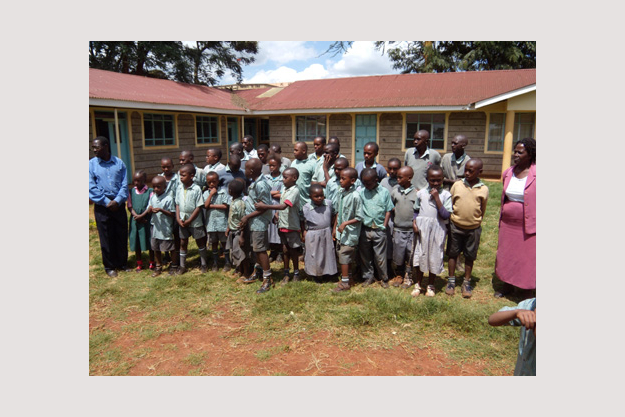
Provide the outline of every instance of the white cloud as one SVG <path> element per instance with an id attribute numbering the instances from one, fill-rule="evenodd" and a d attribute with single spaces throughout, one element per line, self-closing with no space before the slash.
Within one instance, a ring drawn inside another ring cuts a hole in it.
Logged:
<path id="1" fill-rule="evenodd" d="M 282 82 L 291 82 L 300 80 L 317 79 L 329 78 L 328 76 L 329 72 L 320 64 L 313 64 L 299 72 L 292 68 L 284 66 L 282 66 L 274 70 L 262 70 L 258 72 L 250 79 L 244 79 L 244 83 L 250 84 Z"/>
<path id="2" fill-rule="evenodd" d="M 259 53 L 255 56 L 256 60 L 251 66 L 258 66 L 263 65 L 270 61 L 272 61 L 279 65 L 282 65 L 294 61 L 303 61 L 314 58 L 318 55 L 314 48 L 305 46 L 305 41 L 259 41 Z"/>
<path id="3" fill-rule="evenodd" d="M 327 62 L 329 73 L 329 78 L 348 77 L 354 76 L 396 74 L 399 71 L 393 70 L 391 62 L 386 54 L 382 56 L 381 51 L 376 50 L 373 42 L 369 41 L 355 41 L 350 49 L 338 62 L 334 63 Z"/>

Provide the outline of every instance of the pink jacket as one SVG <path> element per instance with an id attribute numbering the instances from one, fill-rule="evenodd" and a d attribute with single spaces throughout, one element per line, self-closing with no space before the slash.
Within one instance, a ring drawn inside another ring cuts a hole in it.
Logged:
<path id="1" fill-rule="evenodd" d="M 536 234 L 536 165 L 532 164 L 529 170 L 525 187 L 524 198 L 524 229 L 526 234 Z M 503 208 L 505 197 L 505 191 L 508 187 L 514 166 L 512 166 L 505 171 L 502 176 L 503 182 L 503 189 L 501 199 L 501 204 Z"/>

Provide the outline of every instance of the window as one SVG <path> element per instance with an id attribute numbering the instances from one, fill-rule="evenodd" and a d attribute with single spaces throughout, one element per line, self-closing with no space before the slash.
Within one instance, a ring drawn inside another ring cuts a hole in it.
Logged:
<path id="1" fill-rule="evenodd" d="M 490 113 L 489 116 L 488 137 L 487 140 L 487 151 L 502 152 L 503 150 L 505 131 L 505 113 Z"/>
<path id="2" fill-rule="evenodd" d="M 269 119 L 260 119 L 260 127 L 259 142 L 269 144 L 270 139 L 269 134 Z"/>
<path id="3" fill-rule="evenodd" d="M 515 116 L 515 122 L 513 138 L 513 143 L 524 138 L 530 137 L 534 139 L 535 133 L 535 113 L 516 113 Z"/>
<path id="4" fill-rule="evenodd" d="M 316 136 L 326 136 L 326 115 L 308 115 L 306 116 L 296 116 L 296 141 L 312 142 Z"/>
<path id="5" fill-rule="evenodd" d="M 214 116 L 196 116 L 196 125 L 197 143 L 202 144 L 219 143 L 218 122 L 218 118 Z"/>
<path id="6" fill-rule="evenodd" d="M 443 112 L 439 114 L 406 114 L 406 132 L 405 147 L 410 148 L 414 146 L 414 136 L 417 131 L 422 130 L 428 131 L 430 135 L 429 147 L 433 149 L 444 149 L 445 145 L 445 140 L 444 136 L 445 130 L 445 122 L 446 116 Z"/>
<path id="7" fill-rule="evenodd" d="M 165 114 L 143 114 L 144 132 L 144 136 L 145 146 L 158 146 L 175 145 L 174 122 L 174 116 Z"/>

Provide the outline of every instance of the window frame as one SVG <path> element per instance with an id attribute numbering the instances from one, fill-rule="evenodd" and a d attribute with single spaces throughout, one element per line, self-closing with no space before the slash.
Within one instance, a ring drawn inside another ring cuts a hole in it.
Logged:
<path id="1" fill-rule="evenodd" d="M 330 115 L 328 114 L 312 113 L 310 114 L 297 114 L 291 115 L 292 119 L 292 143 L 294 144 L 301 141 L 307 143 L 308 145 L 312 145 L 315 137 L 321 134 L 327 138 L 329 134 L 329 127 Z M 297 118 L 300 117 L 310 117 L 308 116 L 325 117 L 325 132 L 316 134 L 309 140 L 302 140 L 298 139 L 297 134 Z"/>
<path id="2" fill-rule="evenodd" d="M 205 148 L 221 146 L 222 142 L 221 131 L 221 119 L 220 115 L 194 114 L 193 115 L 194 119 L 195 139 L 195 146 L 199 148 Z M 217 142 L 200 142 L 200 137 L 198 133 L 198 118 L 204 118 L 204 117 L 216 119 L 216 123 L 217 137 L 216 135 Z"/>
<path id="3" fill-rule="evenodd" d="M 529 123 L 521 123 L 519 118 L 523 115 L 533 115 L 532 128 L 532 132 L 530 136 L 535 139 L 536 129 L 536 112 L 515 112 L 514 124 L 513 131 L 513 144 L 527 136 L 521 137 L 520 130 L 522 125 L 526 125 Z"/>
<path id="4" fill-rule="evenodd" d="M 430 111 L 426 112 L 403 112 L 402 115 L 402 142 L 401 140 L 402 152 L 405 153 L 409 149 L 415 146 L 406 147 L 407 135 L 408 128 L 407 127 L 407 115 L 415 114 L 420 115 L 424 115 L 431 114 L 429 115 L 441 114 L 445 116 L 443 139 L 443 148 L 433 148 L 432 146 L 428 145 L 430 149 L 435 150 L 440 153 L 446 153 L 447 146 L 448 142 L 448 133 L 450 112 Z M 430 145 L 432 141 L 432 133 L 430 133 Z M 430 124 L 434 124 L 433 122 Z"/>
<path id="5" fill-rule="evenodd" d="M 147 112 L 141 112 L 142 145 L 142 150 L 148 150 L 169 149 L 178 148 L 178 140 L 179 142 L 178 133 L 178 118 L 179 114 L 175 113 L 154 111 Z M 146 145 L 145 121 L 146 123 L 145 116 L 147 115 L 164 115 L 171 116 L 173 125 L 172 128 L 173 138 L 174 144 L 156 145 Z"/>
<path id="6" fill-rule="evenodd" d="M 507 112 L 503 111 L 494 111 L 490 112 L 486 112 L 485 136 L 484 143 L 484 154 L 503 155 L 504 152 L 503 149 L 505 145 L 506 125 L 507 116 Z M 502 133 L 501 142 L 502 150 L 489 150 L 490 136 L 490 126 L 491 114 L 503 114 L 503 118 Z"/>

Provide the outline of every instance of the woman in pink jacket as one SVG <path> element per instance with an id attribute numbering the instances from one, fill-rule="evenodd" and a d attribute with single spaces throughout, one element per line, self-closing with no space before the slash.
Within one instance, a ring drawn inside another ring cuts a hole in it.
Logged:
<path id="1" fill-rule="evenodd" d="M 525 138 L 515 143 L 513 158 L 514 165 L 503 173 L 503 187 L 499 228 L 499 237 L 495 270 L 496 274 L 503 283 L 503 288 L 495 293 L 495 297 L 502 297 L 513 292 L 515 288 L 534 290 L 536 286 L 536 141 L 531 138 Z"/>

